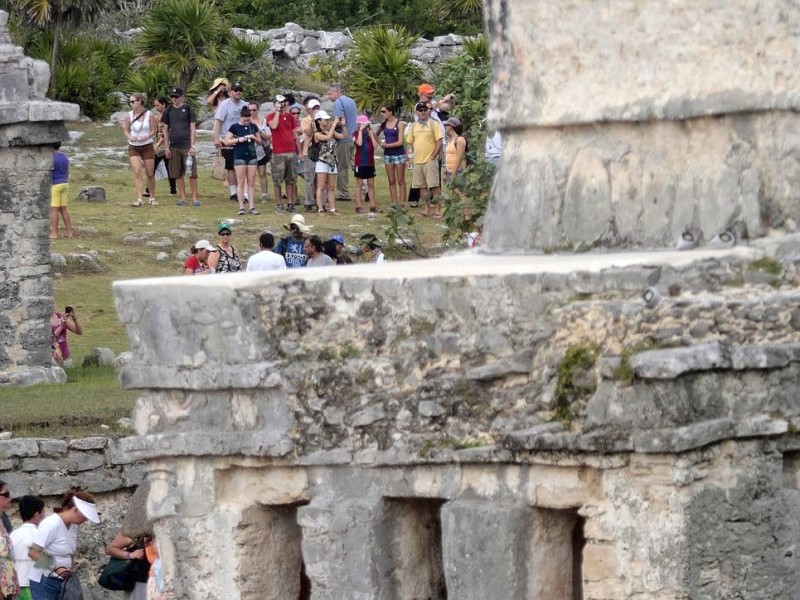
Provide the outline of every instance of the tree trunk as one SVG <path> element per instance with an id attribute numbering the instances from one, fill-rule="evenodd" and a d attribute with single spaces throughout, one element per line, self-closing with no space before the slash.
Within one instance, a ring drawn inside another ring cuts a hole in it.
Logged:
<path id="1" fill-rule="evenodd" d="M 53 100 L 56 88 L 56 66 L 58 57 L 61 28 L 58 24 L 54 24 L 53 29 L 53 44 L 50 65 L 50 77 L 48 95 Z"/>

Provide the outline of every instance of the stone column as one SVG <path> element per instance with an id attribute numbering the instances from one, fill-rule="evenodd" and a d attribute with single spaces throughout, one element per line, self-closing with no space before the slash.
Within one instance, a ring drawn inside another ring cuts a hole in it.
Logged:
<path id="1" fill-rule="evenodd" d="M 728 229 L 741 236 L 758 237 L 775 228 L 793 231 L 800 220 L 799 186 L 800 162 L 800 55 L 797 50 L 800 5 L 790 0 L 683 0 L 667 3 L 651 0 L 600 1 L 486 0 L 485 11 L 494 69 L 489 123 L 504 133 L 505 151 L 496 178 L 484 229 L 485 248 L 491 252 L 594 247 L 673 247 L 682 231 L 691 230 L 708 240 Z"/>
<path id="2" fill-rule="evenodd" d="M 52 102 L 44 99 L 50 77 L 48 64 L 24 56 L 20 47 L 13 45 L 7 30 L 8 13 L 0 11 L 0 183 L 0 314 L 0 386 L 66 381 L 64 370 L 52 366 L 49 319 L 53 307 L 49 241 L 49 211 L 53 144 L 67 138 L 64 120 L 76 120 L 80 112 L 76 105 Z"/>

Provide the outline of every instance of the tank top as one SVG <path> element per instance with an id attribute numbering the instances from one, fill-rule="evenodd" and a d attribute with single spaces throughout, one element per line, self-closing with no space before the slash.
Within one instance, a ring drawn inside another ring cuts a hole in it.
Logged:
<path id="1" fill-rule="evenodd" d="M 459 164 L 458 159 L 458 150 L 456 145 L 461 136 L 457 136 L 452 138 L 447 144 L 445 154 L 445 170 L 449 173 L 454 173 L 466 167 L 466 153 L 462 158 Z"/>
<path id="2" fill-rule="evenodd" d="M 392 144 L 399 141 L 399 128 L 400 120 L 398 119 L 393 128 L 387 127 L 385 123 L 380 127 L 383 130 L 385 143 Z M 403 146 L 402 146 L 388 148 L 384 149 L 384 156 L 400 156 L 405 154 L 405 150 Z"/>
<path id="3" fill-rule="evenodd" d="M 147 136 L 138 141 L 131 141 L 128 143 L 132 146 L 145 146 L 154 142 L 154 138 L 155 132 L 151 131 L 149 119 L 150 115 L 149 111 L 144 110 L 137 120 L 133 111 L 129 111 L 130 127 L 130 131 L 133 136 Z"/>

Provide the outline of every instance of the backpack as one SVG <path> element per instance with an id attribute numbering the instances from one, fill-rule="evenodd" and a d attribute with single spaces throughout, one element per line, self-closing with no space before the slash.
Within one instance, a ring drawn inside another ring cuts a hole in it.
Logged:
<path id="1" fill-rule="evenodd" d="M 313 141 L 308 148 L 308 154 L 307 152 L 308 159 L 316 163 L 319 159 L 321 142 Z"/>

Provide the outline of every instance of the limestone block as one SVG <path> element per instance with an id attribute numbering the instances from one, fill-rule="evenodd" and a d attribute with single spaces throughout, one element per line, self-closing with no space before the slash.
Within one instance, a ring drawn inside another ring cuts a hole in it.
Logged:
<path id="1" fill-rule="evenodd" d="M 77 195 L 78 200 L 85 200 L 91 203 L 101 203 L 107 201 L 106 197 L 105 188 L 101 186 L 87 186 L 81 188 Z"/>
<path id="2" fill-rule="evenodd" d="M 352 40 L 347 36 L 341 32 L 325 32 L 321 31 L 319 34 L 319 42 L 320 48 L 325 50 L 340 51 L 352 46 Z"/>
<path id="3" fill-rule="evenodd" d="M 0 440 L 0 455 L 5 458 L 22 457 L 34 457 L 39 455 L 39 445 L 35 439 L 29 438 L 20 438 L 22 439 Z"/>
<path id="4" fill-rule="evenodd" d="M 79 438 L 68 440 L 68 448 L 76 450 L 104 450 L 107 445 L 107 438 L 98 436 L 92 436 L 94 437 Z"/>
<path id="5" fill-rule="evenodd" d="M 95 348 L 88 354 L 84 358 L 82 365 L 84 368 L 88 367 L 113 366 L 115 362 L 115 356 L 112 350 L 108 348 Z"/>
<path id="6" fill-rule="evenodd" d="M 544 125 L 655 119 L 685 119 L 704 115 L 798 107 L 800 83 L 797 55 L 794 51 L 795 28 L 800 20 L 799 8 L 788 0 L 713 0 L 706 2 L 664 5 L 656 0 L 609 5 L 572 0 L 553 6 L 550 2 L 493 0 L 485 6 L 494 67 L 492 105 L 488 118 L 502 120 L 505 125 Z M 518 102 L 520 96 L 529 101 Z"/>
<path id="7" fill-rule="evenodd" d="M 97 273 L 101 273 L 105 270 L 95 257 L 89 254 L 69 254 L 66 256 L 67 266 L 81 272 Z"/>
<path id="8" fill-rule="evenodd" d="M 68 445 L 66 441 L 62 440 L 57 440 L 43 439 L 39 441 L 40 454 L 43 456 L 52 457 L 58 457 L 66 453 L 68 449 Z"/>
<path id="9" fill-rule="evenodd" d="M 483 238 L 489 249 L 515 251 L 564 247 L 627 246 L 671 247 L 686 228 L 701 233 L 707 240 L 739 223 L 751 238 L 763 236 L 769 228 L 788 228 L 788 219 L 800 223 L 800 210 L 792 197 L 790 181 L 800 174 L 800 163 L 792 149 L 800 147 L 796 113 L 769 112 L 710 119 L 698 119 L 682 124 L 668 122 L 540 129 L 535 134 L 508 137 L 507 151 L 496 177 Z"/>
<path id="10" fill-rule="evenodd" d="M 635 355 L 630 359 L 630 363 L 637 377 L 648 379 L 674 379 L 686 373 L 701 370 L 707 370 L 730 367 L 730 361 L 723 349 L 718 343 L 710 343 L 684 348 L 646 351 Z"/>
<path id="11" fill-rule="evenodd" d="M 318 38 L 310 37 L 305 37 L 300 45 L 300 51 L 302 54 L 306 54 L 315 52 L 321 50 L 320 42 Z"/>
<path id="12" fill-rule="evenodd" d="M 299 56 L 301 52 L 301 48 L 300 44 L 295 42 L 287 41 L 283 51 L 287 57 L 291 59 L 295 59 Z M 288 41 L 288 35 L 287 38 Z"/>

